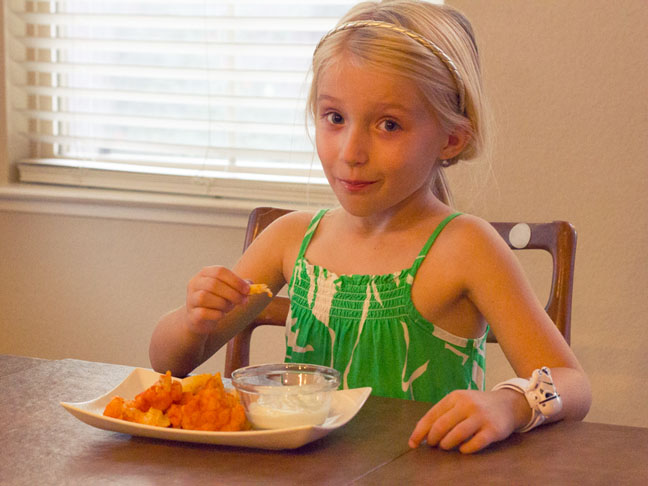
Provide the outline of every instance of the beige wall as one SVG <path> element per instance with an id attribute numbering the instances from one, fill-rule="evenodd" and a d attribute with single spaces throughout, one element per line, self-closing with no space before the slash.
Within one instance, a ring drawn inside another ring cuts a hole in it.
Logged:
<path id="1" fill-rule="evenodd" d="M 8 155 L 7 144 L 8 139 L 6 121 L 6 105 L 5 72 L 5 60 L 2 54 L 5 50 L 4 29 L 3 31 L 4 19 L 4 5 L 0 5 L 0 35 L 0 62 L 0 143 L 3 148 L 0 151 L 0 184 L 8 179 L 8 164 L 7 159 Z"/>
<path id="2" fill-rule="evenodd" d="M 0 211 L 0 352 L 51 358 L 70 357 L 148 367 L 148 341 L 157 319 L 165 312 L 182 304 L 187 281 L 204 265 L 215 263 L 232 265 L 240 253 L 244 235 L 242 229 L 68 216 L 59 216 Z M 222 370 L 223 352 L 211 364 Z"/>
<path id="3" fill-rule="evenodd" d="M 648 199 L 647 49 L 648 4 L 643 0 L 491 1 L 451 0 L 471 18 L 480 41 L 485 77 L 498 123 L 498 139 L 491 176 L 479 162 L 449 172 L 460 207 L 492 220 L 570 220 L 579 232 L 571 343 L 592 380 L 595 400 L 588 420 L 648 426 L 644 409 L 648 402 L 648 390 L 642 383 L 648 368 L 645 350 L 648 346 L 648 268 L 646 264 Z M 201 266 L 216 262 L 231 265 L 240 252 L 243 229 L 29 213 L 0 210 L 0 352 L 56 358 L 70 357 L 147 366 L 148 337 L 159 315 L 182 302 L 187 279 Z M 264 339 L 254 342 L 254 361 L 281 359 L 280 332 L 269 345 Z M 511 374 L 497 346 L 489 346 L 489 384 Z M 545 259 L 531 258 L 527 267 L 538 292 L 542 294 L 546 270 L 537 268 Z M 222 369 L 222 351 L 205 368 Z"/>
<path id="4" fill-rule="evenodd" d="M 588 419 L 648 426 L 644 411 L 648 401 L 648 392 L 639 385 L 648 371 L 648 268 L 646 255 L 648 248 L 648 5 L 644 0 L 575 0 L 495 1 L 447 0 L 471 18 L 481 47 L 486 88 L 490 95 L 498 126 L 492 178 L 488 179 L 488 192 L 472 195 L 470 189 L 485 189 L 466 182 L 473 171 L 485 177 L 478 167 L 465 167 L 451 176 L 461 202 L 488 219 L 570 220 L 578 230 L 578 240 L 572 326 L 572 346 L 591 377 L 595 401 Z"/>

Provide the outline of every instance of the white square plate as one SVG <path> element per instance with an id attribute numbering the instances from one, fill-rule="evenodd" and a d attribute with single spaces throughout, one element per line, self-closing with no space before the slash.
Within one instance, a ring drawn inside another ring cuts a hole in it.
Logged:
<path id="1" fill-rule="evenodd" d="M 267 449 L 294 449 L 321 438 L 350 421 L 362 407 L 372 391 L 370 387 L 334 391 L 332 398 L 332 402 L 328 417 L 321 426 L 307 426 L 270 430 L 256 430 L 233 432 L 210 432 L 159 427 L 140 424 L 104 416 L 103 411 L 112 397 L 119 396 L 130 399 L 159 380 L 160 374 L 150 369 L 136 368 L 126 379 L 111 391 L 93 400 L 75 403 L 69 402 L 61 402 L 62 406 L 79 420 L 98 428 L 138 436 L 169 440 L 210 444 Z"/>

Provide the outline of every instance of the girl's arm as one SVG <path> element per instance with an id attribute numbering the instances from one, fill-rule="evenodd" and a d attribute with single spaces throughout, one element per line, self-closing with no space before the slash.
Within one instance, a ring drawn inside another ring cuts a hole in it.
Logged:
<path id="1" fill-rule="evenodd" d="M 458 264 L 453 266 L 453 275 L 459 279 L 466 296 L 479 310 L 491 327 L 516 374 L 520 377 L 529 378 L 534 370 L 545 366 L 551 369 L 554 383 L 563 403 L 562 410 L 551 421 L 566 418 L 580 420 L 587 414 L 591 401 L 591 394 L 588 380 L 571 349 L 544 310 L 527 280 L 517 259 L 491 225 L 474 217 L 465 216 L 456 220 L 457 224 L 448 236 L 452 239 L 452 245 L 444 245 L 456 254 L 446 256 Z M 531 417 L 531 410 L 524 396 L 516 391 L 505 389 L 485 393 L 466 390 L 452 392 L 434 406 L 419 422 L 410 439 L 410 445 L 414 447 L 427 437 L 428 444 L 448 448 L 459 447 L 462 452 L 474 452 L 493 442 L 506 438 L 514 431 L 527 424 Z"/>
<path id="2" fill-rule="evenodd" d="M 299 223 L 304 220 L 303 216 L 292 213 L 275 221 L 253 241 L 232 270 L 219 266 L 204 267 L 188 284 L 185 304 L 162 317 L 154 330 L 149 347 L 149 355 L 152 367 L 160 373 L 170 369 L 175 376 L 184 376 L 204 362 L 253 320 L 271 300 L 265 294 L 248 296 L 250 282 L 267 284 L 275 295 L 285 284 L 284 270 L 286 265 L 284 260 L 293 253 L 293 248 L 298 245 L 305 229 Z"/>
<path id="3" fill-rule="evenodd" d="M 264 295 L 247 296 L 249 284 L 234 272 L 224 267 L 213 266 L 202 269 L 190 282 L 187 288 L 187 297 L 184 305 L 161 318 L 152 335 L 149 350 L 149 356 L 153 369 L 162 373 L 169 369 L 174 376 L 185 376 L 205 361 L 258 314 L 270 299 Z"/>

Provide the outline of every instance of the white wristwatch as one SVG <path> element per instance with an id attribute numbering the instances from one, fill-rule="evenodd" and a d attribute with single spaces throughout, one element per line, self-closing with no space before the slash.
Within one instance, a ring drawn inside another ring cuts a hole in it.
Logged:
<path id="1" fill-rule="evenodd" d="M 553 383 L 550 371 L 547 367 L 543 367 L 534 371 L 530 380 L 519 378 L 514 378 L 498 384 L 492 390 L 505 389 L 511 389 L 523 394 L 527 400 L 532 410 L 532 417 L 528 424 L 516 431 L 521 433 L 526 432 L 542 424 L 544 421 L 558 413 L 562 408 L 562 402 Z"/>

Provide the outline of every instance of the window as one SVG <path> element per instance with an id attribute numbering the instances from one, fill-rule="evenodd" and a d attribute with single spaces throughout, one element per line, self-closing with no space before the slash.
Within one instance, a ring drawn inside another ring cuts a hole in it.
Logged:
<path id="1" fill-rule="evenodd" d="M 304 109 L 310 58 L 317 41 L 355 1 L 318 0 L 72 0 L 30 1 L 8 0 L 5 16 L 7 45 L 8 101 L 11 126 L 29 145 L 29 157 L 17 162 L 20 181 L 241 198 L 251 197 L 277 201 L 308 200 L 325 204 L 332 199 L 306 127 Z"/>

